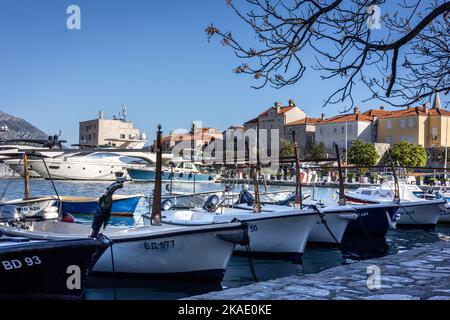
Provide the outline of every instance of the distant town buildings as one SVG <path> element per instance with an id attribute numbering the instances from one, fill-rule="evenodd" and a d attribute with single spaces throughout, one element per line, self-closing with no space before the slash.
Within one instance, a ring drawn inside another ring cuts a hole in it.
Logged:
<path id="1" fill-rule="evenodd" d="M 177 152 L 187 154 L 191 154 L 192 152 L 196 155 L 211 143 L 217 140 L 223 140 L 223 134 L 221 130 L 216 128 L 204 127 L 199 127 L 194 123 L 192 127 L 190 132 L 186 132 L 176 131 L 171 133 L 167 136 L 163 138 L 162 143 L 162 149 L 164 153 L 168 153 L 173 152 L 174 148 L 178 147 Z"/>
<path id="2" fill-rule="evenodd" d="M 126 107 L 123 107 L 122 114 L 117 117 L 115 116 L 111 119 L 105 119 L 102 111 L 100 111 L 97 119 L 85 121 L 79 123 L 79 142 L 80 146 L 109 146 L 123 148 L 143 148 L 146 142 L 146 137 L 145 133 L 140 133 L 139 129 L 134 128 L 133 122 L 126 120 L 127 112 Z"/>
<path id="3" fill-rule="evenodd" d="M 436 94 L 431 108 L 426 104 L 419 107 L 412 107 L 400 110 L 389 111 L 388 113 L 379 119 L 377 134 L 377 141 L 393 144 L 404 141 L 414 144 L 419 144 L 425 147 L 445 147 L 450 141 L 449 119 L 450 115 L 449 111 L 442 109 L 440 99 L 438 94 Z"/>
<path id="4" fill-rule="evenodd" d="M 355 107 L 351 113 L 337 115 L 327 118 L 323 114 L 318 118 L 309 117 L 302 109 L 298 108 L 293 100 L 289 100 L 288 105 L 284 106 L 278 102 L 255 118 L 244 123 L 244 129 L 278 129 L 280 133 L 280 139 L 287 139 L 292 140 L 292 132 L 295 132 L 296 140 L 303 149 L 314 143 L 323 143 L 328 151 L 332 152 L 336 144 L 342 149 L 350 147 L 353 142 L 358 140 L 379 145 L 381 150 L 386 150 L 386 146 L 392 145 L 402 141 L 407 141 L 414 144 L 419 144 L 425 147 L 442 147 L 450 144 L 450 133 L 449 122 L 450 112 L 442 108 L 439 94 L 436 94 L 431 108 L 426 104 L 422 106 L 405 108 L 394 110 L 385 110 L 383 106 L 378 109 L 372 109 L 362 112 L 359 107 Z"/>

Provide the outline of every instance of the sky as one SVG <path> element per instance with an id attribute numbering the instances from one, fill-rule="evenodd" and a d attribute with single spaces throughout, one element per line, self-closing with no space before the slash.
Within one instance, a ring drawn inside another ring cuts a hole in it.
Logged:
<path id="1" fill-rule="evenodd" d="M 62 130 L 62 137 L 71 143 L 78 143 L 78 122 L 96 118 L 100 109 L 104 111 L 107 118 L 117 115 L 123 105 L 127 105 L 129 118 L 152 139 L 157 125 L 162 124 L 164 132 L 180 128 L 190 129 L 192 121 L 202 121 L 203 126 L 224 129 L 231 125 L 240 124 L 256 116 L 277 101 L 287 104 L 288 99 L 293 99 L 310 117 L 319 117 L 323 111 L 329 117 L 344 109 L 344 105 L 321 107 L 328 94 L 327 85 L 314 70 L 308 69 L 304 79 L 295 85 L 278 90 L 269 87 L 259 90 L 250 88 L 255 83 L 251 77 L 233 74 L 232 69 L 242 63 L 229 48 L 224 48 L 217 40 L 208 42 L 204 29 L 212 22 L 222 29 L 241 35 L 242 39 L 254 40 L 248 29 L 225 4 L 225 0 L 127 0 L 108 1 L 104 0 L 40 0 L 0 0 L 0 110 L 24 119 L 51 135 Z M 81 30 L 67 30 L 67 7 L 73 3 L 81 8 Z M 380 106 L 373 103 L 360 103 L 369 93 L 362 87 L 355 92 L 356 104 L 365 109 Z"/>

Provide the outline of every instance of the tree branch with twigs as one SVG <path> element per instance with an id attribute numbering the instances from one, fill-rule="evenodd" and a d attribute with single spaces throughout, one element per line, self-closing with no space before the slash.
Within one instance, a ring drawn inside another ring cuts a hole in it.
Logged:
<path id="1" fill-rule="evenodd" d="M 449 93 L 450 87 L 450 1 L 433 0 L 425 6 L 420 0 L 400 0 L 395 2 L 380 0 L 226 0 L 227 5 L 250 29 L 257 39 L 251 46 L 230 32 L 223 32 L 212 24 L 205 29 L 209 39 L 219 37 L 223 45 L 231 48 L 239 59 L 245 60 L 233 70 L 237 74 L 246 74 L 254 77 L 256 84 L 251 87 L 258 89 L 271 86 L 277 89 L 298 83 L 304 76 L 308 67 L 320 72 L 322 80 L 337 79 L 342 85 L 330 94 L 323 104 L 346 104 L 347 110 L 354 106 L 353 94 L 355 85 L 364 84 L 372 94 L 366 100 L 377 99 L 395 106 L 407 106 L 428 101 L 435 92 Z M 311 64 L 307 58 L 312 51 L 315 62 Z M 385 13 L 379 14 L 382 8 L 390 9 Z M 382 26 L 381 30 L 376 28 L 380 22 Z"/>

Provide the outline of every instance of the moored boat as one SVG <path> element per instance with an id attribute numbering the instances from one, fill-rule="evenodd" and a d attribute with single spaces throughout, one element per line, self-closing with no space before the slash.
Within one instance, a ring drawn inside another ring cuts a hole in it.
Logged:
<path id="1" fill-rule="evenodd" d="M 103 238 L 93 239 L 85 239 L 58 241 L 35 241 L 24 238 L 10 238 L 0 237 L 0 244 L 0 284 L 0 298 L 17 298 L 22 299 L 26 298 L 43 299 L 78 299 L 82 293 L 87 275 L 93 265 L 109 246 L 109 241 Z"/>
<path id="2" fill-rule="evenodd" d="M 95 214 L 99 208 L 98 198 L 88 197 L 61 196 L 59 197 L 61 205 L 62 214 Z M 143 195 L 139 194 L 140 195 L 114 195 L 112 199 L 112 216 L 119 216 L 128 217 L 133 215 L 139 202 Z"/>
<path id="3" fill-rule="evenodd" d="M 163 169 L 161 175 L 162 181 L 190 182 L 214 182 L 216 179 L 215 175 L 205 172 L 200 171 L 197 167 L 195 163 L 187 162 L 182 162 L 170 168 Z M 156 169 L 153 167 L 144 167 L 140 168 L 129 168 L 128 173 L 130 177 L 133 181 L 142 182 L 152 182 L 156 180 Z"/>
<path id="4" fill-rule="evenodd" d="M 390 184 L 384 184 L 380 187 L 374 188 L 360 188 L 353 192 L 347 192 L 346 196 L 349 201 L 355 203 L 378 204 L 397 203 L 398 207 L 397 215 L 399 216 L 397 223 L 397 225 L 434 227 L 437 223 L 445 209 L 445 200 L 439 199 L 426 200 L 415 195 L 414 192 L 417 191 L 416 186 L 411 186 L 403 183 L 399 185 L 399 201 L 394 202 L 395 194 L 394 186 Z"/>

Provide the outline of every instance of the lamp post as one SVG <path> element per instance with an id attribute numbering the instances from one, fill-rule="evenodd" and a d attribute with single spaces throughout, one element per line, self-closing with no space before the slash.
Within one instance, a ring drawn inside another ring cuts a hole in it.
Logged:
<path id="1" fill-rule="evenodd" d="M 348 123 L 346 120 L 345 125 L 345 163 L 346 167 L 345 172 L 345 177 L 347 177 L 348 173 L 348 168 L 347 170 L 348 162 Z"/>
<path id="2" fill-rule="evenodd" d="M 446 131 L 445 154 L 444 166 L 445 170 L 445 179 L 447 179 L 447 166 L 448 146 L 448 115 L 446 118 Z"/>

